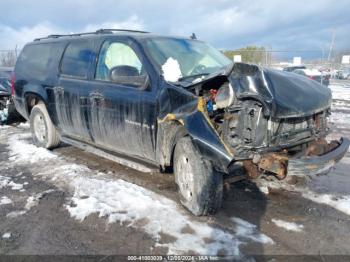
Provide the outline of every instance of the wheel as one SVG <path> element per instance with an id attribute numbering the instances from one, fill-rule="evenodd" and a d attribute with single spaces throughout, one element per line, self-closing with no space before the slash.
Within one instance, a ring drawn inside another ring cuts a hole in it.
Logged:
<path id="1" fill-rule="evenodd" d="M 185 137 L 180 139 L 176 145 L 174 155 L 174 167 L 175 181 L 178 186 L 180 201 L 190 212 L 197 216 L 214 214 L 221 206 L 223 190 L 223 177 L 221 173 L 217 172 L 209 161 L 204 159 L 195 147 L 189 137 Z"/>
<path id="2" fill-rule="evenodd" d="M 35 145 L 49 149 L 59 146 L 60 140 L 59 135 L 50 118 L 47 111 L 45 104 L 40 103 L 35 105 L 32 110 L 30 116 L 30 128 L 33 140 Z"/>

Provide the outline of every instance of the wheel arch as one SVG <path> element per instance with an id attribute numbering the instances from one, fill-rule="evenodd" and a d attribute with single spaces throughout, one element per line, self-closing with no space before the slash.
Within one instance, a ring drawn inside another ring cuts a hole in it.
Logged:
<path id="1" fill-rule="evenodd" d="M 29 91 L 24 94 L 24 98 L 25 108 L 27 116 L 27 118 L 29 118 L 31 111 L 36 104 L 43 103 L 47 108 L 47 102 L 42 95 L 38 94 L 39 93 L 31 92 Z"/>
<path id="2" fill-rule="evenodd" d="M 162 169 L 164 170 L 173 166 L 173 160 L 175 147 L 177 143 L 181 138 L 189 135 L 187 130 L 180 121 L 176 120 L 170 120 L 172 121 L 164 122 L 159 124 L 158 139 L 157 138 L 158 144 L 158 148 L 159 162 Z"/>

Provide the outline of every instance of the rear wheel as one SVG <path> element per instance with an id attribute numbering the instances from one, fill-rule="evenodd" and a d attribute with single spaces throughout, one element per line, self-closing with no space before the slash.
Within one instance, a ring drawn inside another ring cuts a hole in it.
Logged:
<path id="1" fill-rule="evenodd" d="M 194 146 L 190 138 L 185 136 L 184 138 L 180 139 L 176 145 L 174 155 L 174 165 L 175 181 L 178 186 L 180 199 L 181 203 L 190 211 L 197 216 L 213 214 L 220 208 L 222 202 L 223 180 L 222 174 L 216 171 L 208 160 L 205 160 Z"/>
<path id="2" fill-rule="evenodd" d="M 49 149 L 59 146 L 60 140 L 59 135 L 50 118 L 47 111 L 45 104 L 41 103 L 35 105 L 31 111 L 30 118 L 30 128 L 32 135 L 33 140 L 35 145 Z"/>

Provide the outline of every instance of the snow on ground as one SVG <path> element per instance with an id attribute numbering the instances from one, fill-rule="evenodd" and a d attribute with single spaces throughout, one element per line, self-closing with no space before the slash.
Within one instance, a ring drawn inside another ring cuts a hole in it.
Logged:
<path id="1" fill-rule="evenodd" d="M 13 152 L 14 152 L 9 158 L 9 160 L 17 163 L 21 163 L 21 159 L 25 163 L 33 164 L 42 161 L 40 160 L 44 160 L 53 159 L 57 157 L 57 156 L 49 151 L 43 148 L 39 148 L 33 145 L 28 143 L 23 143 L 24 139 L 30 139 L 31 137 L 29 133 L 24 133 L 26 134 L 19 134 L 11 136 L 8 139 L 9 149 Z"/>
<path id="2" fill-rule="evenodd" d="M 12 181 L 11 180 L 11 179 L 5 176 L 1 175 L 0 176 L 0 188 L 9 187 L 11 187 L 12 190 L 19 190 L 19 191 L 23 190 L 23 184 L 16 183 Z"/>
<path id="3" fill-rule="evenodd" d="M 338 84 L 333 84 L 329 85 L 329 89 L 330 88 L 332 92 L 332 96 L 333 100 L 337 100 L 350 101 L 350 86 L 342 86 Z"/>
<path id="4" fill-rule="evenodd" d="M 55 191 L 52 189 L 39 193 L 29 197 L 26 202 L 25 209 L 29 210 L 34 207 L 38 205 L 41 198 L 45 196 L 45 195 Z"/>
<path id="5" fill-rule="evenodd" d="M 190 251 L 194 251 L 200 254 L 213 255 L 223 251 L 230 255 L 241 255 L 240 246 L 252 241 L 267 244 L 272 244 L 273 240 L 259 231 L 257 226 L 238 218 L 232 218 L 232 223 L 225 228 L 206 222 L 202 222 L 187 214 L 178 203 L 154 192 L 139 186 L 103 173 L 94 171 L 83 165 L 77 165 L 49 151 L 30 144 L 27 134 L 5 134 L 0 136 L 0 141 L 5 138 L 10 152 L 11 165 L 22 165 L 30 169 L 34 177 L 44 179 L 56 186 L 70 189 L 73 195 L 71 199 L 67 201 L 66 207 L 72 217 L 82 221 L 89 215 L 96 213 L 101 217 L 105 217 L 110 224 L 116 222 L 143 230 L 153 237 L 158 246 L 167 247 L 170 254 L 183 254 Z M 26 211 L 38 203 L 41 194 L 27 198 L 26 210 L 22 210 L 11 212 L 6 216 L 13 217 L 25 214 Z M 162 234 L 173 236 L 175 240 L 170 243 L 162 243 Z"/>
<path id="6" fill-rule="evenodd" d="M 7 239 L 11 238 L 11 235 L 13 235 L 9 232 L 7 232 L 3 234 L 2 237 L 3 239 Z"/>
<path id="7" fill-rule="evenodd" d="M 11 199 L 6 196 L 2 196 L 0 199 L 0 207 L 1 205 L 5 205 L 12 204 L 13 203 Z"/>
<path id="8" fill-rule="evenodd" d="M 18 211 L 13 211 L 7 214 L 6 217 L 11 218 L 15 218 L 22 215 L 26 213 L 26 210 L 16 210 Z"/>
<path id="9" fill-rule="evenodd" d="M 288 222 L 283 220 L 277 219 L 272 219 L 271 221 L 276 225 L 279 227 L 283 228 L 289 231 L 300 232 L 303 230 L 304 226 L 299 224 L 297 224 L 293 222 Z"/>
<path id="10" fill-rule="evenodd" d="M 257 182 L 257 186 L 265 191 L 265 188 L 280 189 L 292 192 L 296 192 L 301 194 L 301 196 L 314 202 L 321 204 L 325 204 L 330 206 L 350 216 L 350 195 L 340 195 L 336 193 L 318 193 L 313 191 L 309 189 L 307 185 L 295 185 L 289 184 L 285 181 L 279 181 L 275 180 L 273 181 L 261 179 Z M 333 175 L 330 172 L 329 176 Z"/>
<path id="11" fill-rule="evenodd" d="M 11 180 L 9 179 L 11 178 L 5 177 L 7 176 L 0 175 L 0 189 L 6 187 Z"/>

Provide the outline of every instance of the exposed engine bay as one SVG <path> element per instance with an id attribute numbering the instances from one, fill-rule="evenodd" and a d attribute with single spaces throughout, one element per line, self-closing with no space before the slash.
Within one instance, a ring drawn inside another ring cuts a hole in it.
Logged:
<path id="1" fill-rule="evenodd" d="M 330 114 L 329 110 L 318 112 L 310 116 L 297 118 L 284 118 L 280 119 L 264 116 L 263 111 L 263 106 L 259 101 L 253 100 L 240 100 L 236 99 L 231 83 L 225 82 L 217 89 L 203 90 L 203 96 L 206 102 L 208 115 L 216 129 L 224 141 L 234 150 L 235 154 L 241 156 L 242 158 L 249 157 L 249 152 L 265 152 L 278 150 L 286 148 L 291 148 L 291 150 L 300 151 L 300 146 L 295 149 L 295 146 L 317 139 L 324 137 L 328 134 L 329 130 L 327 123 L 327 119 Z"/>

